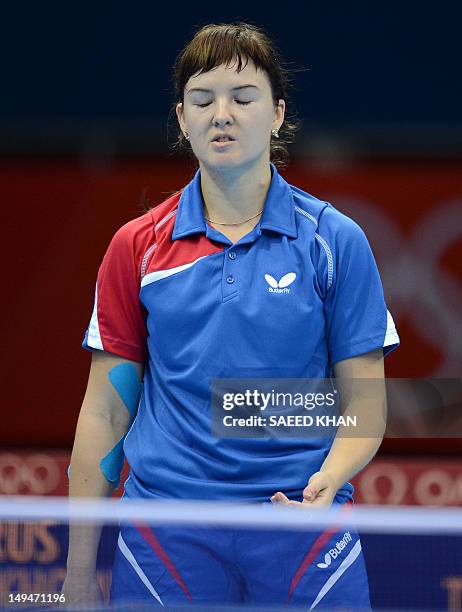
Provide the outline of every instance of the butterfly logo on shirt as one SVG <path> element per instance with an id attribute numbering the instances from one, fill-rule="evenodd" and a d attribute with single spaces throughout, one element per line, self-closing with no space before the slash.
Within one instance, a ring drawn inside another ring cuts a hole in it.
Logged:
<path id="1" fill-rule="evenodd" d="M 285 294 L 290 293 L 289 286 L 293 283 L 296 278 L 296 273 L 290 272 L 281 277 L 279 281 L 278 281 L 272 276 L 268 274 L 265 274 L 264 277 L 269 286 L 267 291 L 270 293 L 281 293 Z"/>

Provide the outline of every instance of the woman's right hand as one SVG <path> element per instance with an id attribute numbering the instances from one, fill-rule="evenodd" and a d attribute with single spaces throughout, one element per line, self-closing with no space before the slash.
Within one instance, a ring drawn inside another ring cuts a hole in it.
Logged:
<path id="1" fill-rule="evenodd" d="M 78 569 L 68 569 L 67 574 L 62 589 L 62 593 L 65 598 L 64 606 L 74 606 L 78 604 L 100 604 L 104 603 L 103 594 L 96 577 L 96 573 L 94 570 Z"/>

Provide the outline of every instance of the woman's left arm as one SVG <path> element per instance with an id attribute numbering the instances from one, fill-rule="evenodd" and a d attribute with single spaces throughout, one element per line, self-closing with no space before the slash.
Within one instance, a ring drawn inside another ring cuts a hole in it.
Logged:
<path id="1" fill-rule="evenodd" d="M 278 492 L 271 498 L 274 503 L 284 503 L 292 505 L 330 506 L 339 488 L 361 470 L 372 460 L 381 444 L 386 426 L 386 397 L 384 369 L 383 349 L 378 349 L 363 355 L 337 362 L 334 367 L 335 378 L 340 392 L 343 416 L 356 416 L 359 427 L 356 435 L 352 435 L 351 426 L 340 425 L 330 450 L 319 471 L 311 476 L 303 492 L 303 502 L 291 501 L 282 492 Z M 372 379 L 366 383 L 363 379 Z"/>

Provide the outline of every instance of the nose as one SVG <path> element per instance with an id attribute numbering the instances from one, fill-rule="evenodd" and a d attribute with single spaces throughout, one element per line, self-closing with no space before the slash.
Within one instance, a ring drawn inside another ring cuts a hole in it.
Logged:
<path id="1" fill-rule="evenodd" d="M 230 107 L 228 101 L 222 98 L 217 98 L 215 106 L 215 110 L 213 119 L 213 123 L 216 127 L 224 125 L 230 125 L 233 120 L 232 116 L 230 112 Z"/>

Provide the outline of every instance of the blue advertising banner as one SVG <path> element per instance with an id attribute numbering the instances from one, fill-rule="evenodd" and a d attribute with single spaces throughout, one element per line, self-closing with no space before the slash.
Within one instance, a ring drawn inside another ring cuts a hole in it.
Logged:
<path id="1" fill-rule="evenodd" d="M 462 589 L 462 536 L 369 534 L 360 535 L 369 579 L 372 605 L 375 609 L 460 610 Z M 60 606 L 59 596 L 66 573 L 66 564 L 68 529 L 66 525 L 42 521 L 38 523 L 4 522 L 0 524 L 0 605 L 2 609 L 33 609 Z M 104 594 L 108 597 L 111 580 L 111 570 L 118 533 L 116 526 L 103 528 L 97 567 L 97 577 Z M 26 596 L 37 595 L 35 602 Z"/>

